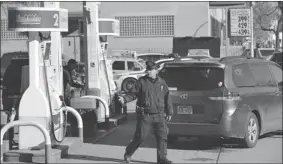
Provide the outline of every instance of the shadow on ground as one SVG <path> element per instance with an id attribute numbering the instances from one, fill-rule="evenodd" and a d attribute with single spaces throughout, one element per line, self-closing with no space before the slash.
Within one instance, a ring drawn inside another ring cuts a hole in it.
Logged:
<path id="1" fill-rule="evenodd" d="M 128 118 L 127 122 L 119 127 L 118 128 L 115 132 L 104 138 L 100 140 L 97 144 L 105 145 L 126 146 L 128 145 L 133 138 L 134 132 L 135 132 L 136 122 L 135 114 L 131 112 L 128 116 Z M 182 138 L 172 143 L 168 143 L 168 149 L 189 150 L 205 150 L 214 152 L 218 152 L 219 149 L 223 143 L 223 140 L 216 138 L 196 139 L 198 138 Z M 142 143 L 140 147 L 143 148 L 156 148 L 156 143 L 155 139 L 153 135 L 149 135 L 146 140 Z"/>
<path id="2" fill-rule="evenodd" d="M 168 143 L 168 149 L 189 150 L 196 150 L 212 152 L 218 152 L 220 147 L 222 146 L 224 148 L 228 148 L 230 149 L 226 151 L 233 151 L 233 149 L 236 149 L 243 148 L 240 140 L 236 139 L 223 140 L 219 138 L 205 138 L 201 139 L 197 138 L 188 138 L 182 139 L 182 138 L 172 143 Z M 99 141 L 97 144 L 108 145 L 123 146 L 127 146 L 132 139 L 135 131 L 136 124 L 136 120 L 135 113 L 131 113 L 128 115 L 128 119 L 126 123 L 122 125 L 113 133 Z M 149 135 L 147 139 L 142 143 L 140 147 L 143 148 L 156 148 L 156 143 L 155 139 L 153 135 Z M 275 132 L 267 134 L 259 138 L 261 139 L 273 137 L 271 138 L 282 138 L 282 131 L 277 131 L 279 132 Z"/>
<path id="3" fill-rule="evenodd" d="M 125 161 L 121 159 L 110 158 L 102 157 L 95 156 L 83 155 L 77 155 L 72 154 L 68 155 L 65 159 L 69 159 L 82 160 L 90 161 L 101 162 L 101 163 L 105 162 L 109 162 L 124 163 Z M 141 163 L 149 164 L 153 162 L 148 162 L 142 161 L 132 160 L 132 162 Z"/>
<path id="4" fill-rule="evenodd" d="M 261 136 L 260 135 L 260 139 L 269 138 L 282 138 L 282 130 L 278 130 L 278 131 L 268 133 Z"/>

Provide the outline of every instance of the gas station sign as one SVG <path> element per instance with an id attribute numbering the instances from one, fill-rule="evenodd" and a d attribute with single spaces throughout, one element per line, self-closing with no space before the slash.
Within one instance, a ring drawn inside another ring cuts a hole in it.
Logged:
<path id="1" fill-rule="evenodd" d="M 251 14 L 250 9 L 230 9 L 230 36 L 250 36 L 252 32 L 251 31 Z"/>
<path id="2" fill-rule="evenodd" d="M 68 10 L 64 9 L 53 8 L 29 7 L 19 7 L 21 8 L 14 7 L 10 7 L 12 8 L 8 8 L 8 30 L 11 31 L 68 31 Z"/>

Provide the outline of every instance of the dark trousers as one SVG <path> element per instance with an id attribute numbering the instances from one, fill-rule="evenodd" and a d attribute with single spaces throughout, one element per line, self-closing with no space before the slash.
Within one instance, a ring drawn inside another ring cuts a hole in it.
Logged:
<path id="1" fill-rule="evenodd" d="M 137 149 L 143 141 L 144 141 L 151 130 L 154 133 L 157 144 L 157 161 L 159 162 L 165 160 L 167 155 L 167 139 L 168 129 L 166 121 L 164 117 L 164 114 L 149 114 L 151 115 L 138 113 L 137 116 L 136 132 L 135 133 L 134 138 L 131 142 L 127 147 L 126 150 L 126 154 L 132 156 Z"/>

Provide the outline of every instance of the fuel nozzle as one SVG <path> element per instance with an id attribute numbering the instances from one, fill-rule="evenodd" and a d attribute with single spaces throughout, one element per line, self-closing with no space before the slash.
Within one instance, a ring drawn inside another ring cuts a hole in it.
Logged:
<path id="1" fill-rule="evenodd" d="M 60 101 L 64 102 L 64 98 L 61 94 L 60 97 L 59 95 Z"/>

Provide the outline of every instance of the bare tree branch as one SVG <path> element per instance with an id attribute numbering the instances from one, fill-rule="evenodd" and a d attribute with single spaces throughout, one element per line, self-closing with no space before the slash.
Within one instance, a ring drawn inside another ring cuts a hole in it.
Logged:
<path id="1" fill-rule="evenodd" d="M 261 16 L 257 19 L 256 20 L 256 21 L 259 25 L 261 29 L 261 30 L 266 31 L 270 31 L 276 33 L 275 29 L 267 28 L 263 26 L 262 21 L 262 16 Z"/>
<path id="2" fill-rule="evenodd" d="M 269 16 L 275 12 L 278 8 L 278 7 L 277 5 L 274 9 L 274 10 L 267 14 L 263 14 L 263 16 Z"/>
<path id="3" fill-rule="evenodd" d="M 281 22 L 283 21 L 283 16 L 281 15 L 280 19 L 278 20 L 277 31 L 276 29 L 277 32 L 282 30 L 282 26 Z"/>
<path id="4" fill-rule="evenodd" d="M 276 33 L 276 31 L 274 29 L 266 28 L 261 25 L 260 26 L 263 31 L 270 31 L 274 33 Z"/>

